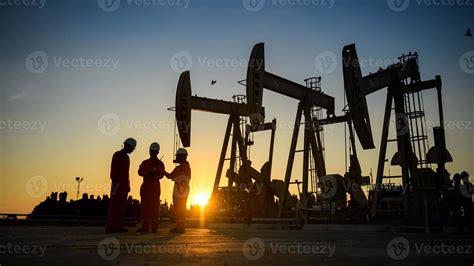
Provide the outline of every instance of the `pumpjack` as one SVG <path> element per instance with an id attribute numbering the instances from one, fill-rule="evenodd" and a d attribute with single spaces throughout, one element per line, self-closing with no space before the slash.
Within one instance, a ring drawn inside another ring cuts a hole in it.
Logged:
<path id="1" fill-rule="evenodd" d="M 341 116 L 335 116 L 335 102 L 334 98 L 321 92 L 296 83 L 271 73 L 265 70 L 264 44 L 260 43 L 255 45 L 251 53 L 249 62 L 260 62 L 253 67 L 249 67 L 247 74 L 247 93 L 250 97 L 248 104 L 257 111 L 263 99 L 263 88 L 281 94 L 299 101 L 296 114 L 295 122 L 284 181 L 285 186 L 284 191 L 288 190 L 291 180 L 292 172 L 300 128 L 300 124 L 304 124 L 303 159 L 302 188 L 299 207 L 297 211 L 310 212 L 314 210 L 312 205 L 317 203 L 321 209 L 334 210 L 340 207 L 345 208 L 346 202 L 346 192 L 350 194 L 355 203 L 363 209 L 368 210 L 368 201 L 362 190 L 345 191 L 348 184 L 364 185 L 358 160 L 352 132 L 352 119 L 356 119 L 355 126 L 360 135 L 361 141 L 368 146 L 374 145 L 370 143 L 371 136 L 370 125 L 362 125 L 359 121 L 369 119 L 367 113 L 349 117 L 348 113 Z M 349 172 L 343 177 L 337 174 L 327 175 L 324 158 L 321 132 L 323 126 L 334 123 L 347 123 L 350 129 L 352 146 L 351 165 Z M 315 196 L 310 194 L 308 173 L 313 169 L 316 173 L 315 180 L 323 191 Z M 291 213 L 291 204 L 286 201 L 287 197 L 285 194 L 280 196 L 279 217 L 284 217 Z M 312 115 L 312 108 L 326 109 L 326 117 L 322 118 Z M 360 102 L 349 102 L 350 106 L 360 109 Z M 312 82 L 319 82 L 320 78 L 306 79 L 307 83 Z M 314 166 L 310 170 L 310 162 L 314 162 Z M 366 103 L 364 103 L 363 108 L 367 109 Z M 302 114 L 305 120 L 301 123 Z"/>
<path id="2" fill-rule="evenodd" d="M 386 89 L 387 93 L 380 146 L 376 179 L 376 184 L 369 194 L 371 205 L 371 218 L 392 218 L 399 217 L 414 222 L 427 222 L 440 219 L 440 205 L 445 191 L 450 181 L 444 164 L 453 160 L 446 147 L 445 135 L 443 125 L 442 84 L 440 75 L 431 80 L 421 81 L 418 63 L 418 55 L 410 53 L 399 58 L 399 62 L 377 72 L 366 76 L 362 76 L 355 45 L 351 44 L 344 47 L 342 52 L 345 93 L 349 104 L 350 115 L 356 126 L 356 131 L 364 149 L 374 148 L 372 136 L 366 135 L 370 126 L 369 114 L 366 104 L 366 96 L 379 90 Z M 427 138 L 424 120 L 423 98 L 421 92 L 429 89 L 436 89 L 440 126 L 433 129 L 435 144 L 427 153 Z M 386 158 L 387 146 L 391 141 L 396 142 L 396 151 L 390 163 L 401 167 L 401 176 L 384 176 L 384 169 Z M 396 139 L 388 140 L 391 114 L 394 109 L 396 124 Z M 397 185 L 387 183 L 383 180 L 399 178 L 401 182 Z M 429 167 L 432 163 L 437 165 L 436 172 Z M 364 107 L 358 109 L 353 106 Z M 353 103 L 364 103 L 359 105 Z"/>
<path id="3" fill-rule="evenodd" d="M 175 113 L 179 136 L 184 147 L 189 147 L 191 143 L 191 111 L 195 110 L 228 115 L 229 117 L 226 128 L 211 197 L 211 204 L 216 210 L 237 208 L 244 209 L 247 201 L 251 201 L 252 212 L 265 217 L 271 216 L 271 209 L 277 184 L 271 180 L 271 164 L 273 157 L 273 150 L 276 126 L 276 120 L 266 123 L 260 122 L 254 126 L 245 125 L 246 133 L 242 132 L 242 118 L 264 118 L 264 108 L 260 106 L 255 114 L 256 109 L 251 110 L 244 101 L 245 97 L 239 94 L 233 98 L 239 100 L 235 102 L 211 99 L 192 95 L 191 90 L 190 71 L 185 71 L 180 76 L 176 93 L 176 104 Z M 249 137 L 249 133 L 271 131 L 270 147 L 268 160 L 259 171 L 252 167 L 247 151 L 249 146 L 253 144 Z M 231 149 L 229 163 L 229 167 L 226 173 L 228 180 L 227 187 L 220 187 L 220 183 L 228 148 L 230 142 Z M 260 193 L 255 193 L 256 189 Z M 252 195 L 252 200 L 248 199 Z"/>

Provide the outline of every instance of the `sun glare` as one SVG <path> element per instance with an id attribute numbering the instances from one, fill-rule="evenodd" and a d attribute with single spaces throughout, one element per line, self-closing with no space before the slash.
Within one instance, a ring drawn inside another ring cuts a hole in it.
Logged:
<path id="1" fill-rule="evenodd" d="M 193 204 L 195 204 L 199 205 L 204 206 L 208 203 L 210 196 L 208 193 L 204 192 L 201 192 L 195 195 L 193 200 Z"/>

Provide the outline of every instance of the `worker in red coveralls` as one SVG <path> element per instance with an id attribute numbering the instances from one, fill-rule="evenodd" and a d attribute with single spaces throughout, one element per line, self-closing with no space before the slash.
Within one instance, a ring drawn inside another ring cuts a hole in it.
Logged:
<path id="1" fill-rule="evenodd" d="M 128 194 L 130 190 L 129 174 L 130 162 L 128 154 L 132 153 L 137 145 L 137 141 L 132 138 L 126 139 L 122 150 L 115 152 L 112 159 L 110 177 L 112 181 L 111 190 L 106 227 L 106 232 L 111 233 L 124 233 L 129 231 L 122 226 L 122 219 Z"/>
<path id="2" fill-rule="evenodd" d="M 165 171 L 165 167 L 162 161 L 157 158 L 160 150 L 160 145 L 155 142 L 150 145 L 149 153 L 150 158 L 142 162 L 139 167 L 138 174 L 143 177 L 143 182 L 140 189 L 141 203 L 141 228 L 137 229 L 137 233 L 146 233 L 150 232 L 156 233 L 157 231 L 160 211 L 160 179 L 162 179 Z"/>
<path id="3" fill-rule="evenodd" d="M 174 162 L 180 164 L 170 173 L 165 172 L 166 177 L 174 181 L 173 198 L 173 203 L 175 212 L 176 224 L 176 228 L 171 229 L 170 232 L 175 233 L 185 233 L 186 211 L 186 204 L 190 189 L 189 182 L 191 178 L 191 171 L 189 163 L 187 160 L 188 152 L 183 148 L 179 148 L 176 153 L 176 158 Z"/>

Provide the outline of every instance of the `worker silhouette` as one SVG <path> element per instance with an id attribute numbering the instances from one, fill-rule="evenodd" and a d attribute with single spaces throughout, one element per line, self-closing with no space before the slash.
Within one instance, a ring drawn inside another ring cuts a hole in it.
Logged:
<path id="1" fill-rule="evenodd" d="M 113 233 L 121 233 L 128 232 L 127 228 L 122 227 L 122 219 L 127 199 L 128 194 L 130 190 L 129 174 L 130 162 L 128 154 L 132 153 L 137 145 L 137 141 L 131 137 L 125 140 L 123 145 L 123 149 L 114 153 L 111 164 L 110 177 L 112 181 L 110 199 L 108 209 L 106 232 Z"/>
<path id="2" fill-rule="evenodd" d="M 190 188 L 189 184 L 191 177 L 191 169 L 187 158 L 188 154 L 185 148 L 179 148 L 176 153 L 176 158 L 173 162 L 180 164 L 170 173 L 165 172 L 166 177 L 174 181 L 173 196 L 173 202 L 175 214 L 176 222 L 176 227 L 170 230 L 170 232 L 175 233 L 184 233 L 186 225 L 186 204 L 189 193 Z"/>
<path id="3" fill-rule="evenodd" d="M 472 207 L 473 203 L 472 202 L 473 186 L 469 181 L 469 174 L 465 171 L 463 171 L 460 175 L 460 177 L 463 183 L 460 189 L 461 194 L 463 195 L 462 200 L 462 205 L 464 212 L 464 219 L 469 231 L 472 232 L 473 230 L 473 216 Z"/>
<path id="4" fill-rule="evenodd" d="M 462 210 L 463 197 L 461 191 L 461 178 L 460 174 L 456 173 L 453 177 L 454 188 L 453 189 L 453 203 L 452 207 L 456 225 L 456 228 L 458 233 L 462 233 L 463 231 Z"/>
<path id="5" fill-rule="evenodd" d="M 161 191 L 160 186 L 160 179 L 162 179 L 165 171 L 165 167 L 162 161 L 157 158 L 160 150 L 160 146 L 156 141 L 150 145 L 149 152 L 150 158 L 143 161 L 139 167 L 138 174 L 143 177 L 143 182 L 140 189 L 141 203 L 141 228 L 137 229 L 137 233 L 157 232 L 160 210 L 160 195 Z"/>

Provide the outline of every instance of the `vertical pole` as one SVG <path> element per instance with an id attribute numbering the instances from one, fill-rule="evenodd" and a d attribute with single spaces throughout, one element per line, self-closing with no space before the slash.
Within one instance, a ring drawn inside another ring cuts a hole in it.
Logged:
<path id="1" fill-rule="evenodd" d="M 310 132 L 310 127 L 309 127 L 312 121 L 311 120 L 309 109 L 307 106 L 304 106 L 304 134 L 303 157 L 303 173 L 302 177 L 303 181 L 302 192 L 300 200 L 301 202 L 301 207 L 302 205 L 304 209 L 308 207 L 308 187 L 309 179 L 308 181 L 309 167 L 309 155 L 310 141 L 309 143 L 310 134 L 314 134 L 314 132 Z"/>
<path id="2" fill-rule="evenodd" d="M 213 193 L 217 192 L 219 186 L 220 180 L 222 174 L 223 166 L 227 150 L 229 140 L 230 136 L 230 132 L 232 127 L 232 121 L 231 117 L 229 117 L 224 138 L 223 145 L 221 151 L 218 167 L 217 171 L 213 188 Z"/>
<path id="3" fill-rule="evenodd" d="M 281 217 L 283 208 L 286 200 L 286 194 L 289 188 L 289 184 L 293 165 L 299 130 L 302 112 L 302 109 L 301 102 L 298 106 L 293 132 L 292 140 L 291 142 L 289 154 L 285 176 L 285 185 L 283 193 L 281 196 L 279 208 L 278 216 Z"/>
<path id="4" fill-rule="evenodd" d="M 269 176 L 271 179 L 271 174 L 273 161 L 274 143 L 275 138 L 276 124 L 276 119 L 273 119 L 272 122 L 271 136 L 270 143 L 269 160 L 270 163 Z"/>
<path id="5" fill-rule="evenodd" d="M 403 125 L 399 125 L 397 129 L 397 146 L 401 161 L 402 179 L 403 187 L 408 186 L 408 182 L 410 177 L 411 162 L 412 158 L 410 145 L 409 141 L 409 131 L 406 127 L 408 126 L 405 116 L 406 117 L 404 105 L 404 99 L 403 94 L 399 91 L 399 86 L 395 86 L 394 88 L 396 91 L 394 94 L 394 101 L 396 117 L 398 119 L 402 119 L 402 121 L 397 120 L 396 124 L 400 122 L 404 123 Z M 409 213 L 408 198 L 408 189 L 405 189 L 406 193 L 403 195 L 404 215 L 405 218 L 408 218 Z"/>
<path id="6" fill-rule="evenodd" d="M 444 117 L 442 99 L 442 91 L 441 93 L 442 88 L 441 77 L 437 74 L 436 79 L 436 80 L 438 84 L 437 88 L 438 108 L 439 113 L 440 129 L 441 133 L 439 138 L 441 154 L 441 162 L 438 163 L 438 173 L 441 178 L 442 176 L 442 179 L 443 185 L 446 180 L 444 179 L 449 179 L 449 178 L 445 176 L 445 164 L 447 159 L 446 152 L 446 143 L 444 127 Z"/>
<path id="7" fill-rule="evenodd" d="M 315 159 L 315 163 L 316 162 L 317 158 L 319 162 L 316 164 L 316 168 L 318 177 L 320 177 L 326 175 L 325 161 L 323 153 L 323 144 L 320 136 L 321 130 L 320 132 L 319 126 L 316 133 L 316 140 L 317 141 L 312 144 L 314 150 L 315 148 L 317 153 L 313 152 L 313 156 Z M 315 154 L 317 154 L 318 157 L 314 157 Z M 312 141 L 310 138 L 310 142 L 312 143 Z"/>
<path id="8" fill-rule="evenodd" d="M 231 145 L 231 155 L 230 159 L 229 170 L 231 171 L 232 177 L 228 179 L 228 187 L 232 187 L 233 183 L 232 179 L 234 172 L 235 174 L 235 170 L 236 156 L 237 158 L 236 151 L 236 147 L 237 143 L 236 136 L 236 131 L 240 129 L 240 125 L 239 125 L 236 123 L 234 118 L 232 118 L 233 129 Z"/>
<path id="9" fill-rule="evenodd" d="M 242 165 L 245 166 L 248 162 L 248 160 L 246 146 L 243 139 L 239 124 L 239 120 L 235 118 L 234 123 L 234 131 L 235 135 L 232 137 L 236 140 L 239 150 L 240 157 L 242 161 Z"/>
<path id="10" fill-rule="evenodd" d="M 371 213 L 372 218 L 375 218 L 378 204 L 379 193 L 377 185 L 382 185 L 385 160 L 388 138 L 390 121 L 392 104 L 392 96 L 390 90 L 388 90 L 387 95 L 383 123 L 381 141 L 378 162 L 376 181 L 373 198 L 372 200 Z"/>

